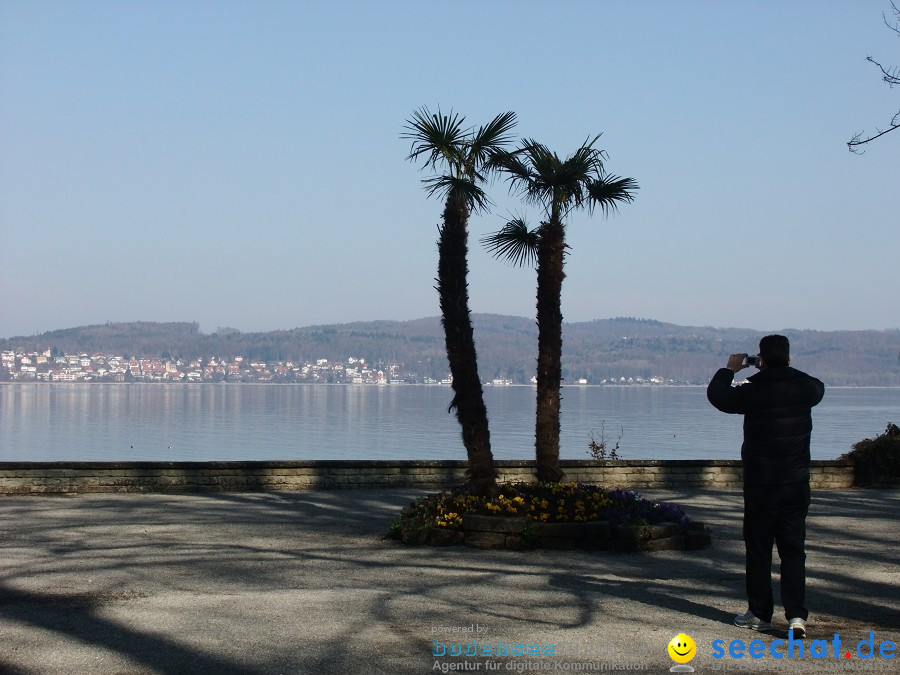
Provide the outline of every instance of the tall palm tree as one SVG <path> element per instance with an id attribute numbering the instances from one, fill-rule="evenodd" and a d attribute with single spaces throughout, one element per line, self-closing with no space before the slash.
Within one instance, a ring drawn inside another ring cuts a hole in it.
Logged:
<path id="1" fill-rule="evenodd" d="M 490 123 L 475 130 L 463 126 L 465 118 L 455 114 L 431 113 L 424 107 L 414 112 L 407 122 L 402 137 L 411 140 L 412 144 L 407 160 L 414 161 L 425 160 L 422 168 L 430 167 L 435 172 L 440 164 L 444 172 L 422 180 L 429 196 L 438 195 L 445 199 L 443 222 L 439 227 L 438 251 L 439 255 L 437 285 L 454 396 L 449 409 L 455 409 L 469 461 L 468 477 L 471 490 L 477 494 L 487 494 L 496 488 L 496 473 L 491 449 L 487 413 L 477 366 L 477 358 L 468 300 L 467 263 L 468 220 L 471 213 L 486 209 L 490 202 L 482 186 L 492 169 L 491 158 L 503 150 L 511 140 L 510 133 L 516 122 L 514 113 L 508 112 L 497 116 Z"/>
<path id="2" fill-rule="evenodd" d="M 606 174 L 604 167 L 605 152 L 593 147 L 600 135 L 590 139 L 563 161 L 545 146 L 533 140 L 526 140 L 518 151 L 494 157 L 491 162 L 498 165 L 508 174 L 511 190 L 519 192 L 526 202 L 543 207 L 543 219 L 538 228 L 530 231 L 522 218 L 513 219 L 501 230 L 483 240 L 496 257 L 506 257 L 518 265 L 537 261 L 537 315 L 538 333 L 537 398 L 535 434 L 537 477 L 540 481 L 556 482 L 564 477 L 559 462 L 562 330 L 561 294 L 567 245 L 565 239 L 565 220 L 572 210 L 586 208 L 590 214 L 597 207 L 606 215 L 617 211 L 619 204 L 632 202 L 638 186 L 635 180 Z"/>

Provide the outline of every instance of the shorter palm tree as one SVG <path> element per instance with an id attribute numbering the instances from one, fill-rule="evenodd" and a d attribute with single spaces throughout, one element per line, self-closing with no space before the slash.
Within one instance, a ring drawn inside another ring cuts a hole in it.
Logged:
<path id="1" fill-rule="evenodd" d="M 538 333 L 537 396 L 535 438 L 538 480 L 552 482 L 560 481 L 564 475 L 559 465 L 560 407 L 562 336 L 561 294 L 567 246 L 565 240 L 565 220 L 572 210 L 586 208 L 590 214 L 597 207 L 606 215 L 617 211 L 619 204 L 632 202 L 638 186 L 635 180 L 607 174 L 604 167 L 605 152 L 593 147 L 600 135 L 585 143 L 566 159 L 562 160 L 545 146 L 533 140 L 526 140 L 517 151 L 492 158 L 509 176 L 511 190 L 522 194 L 526 203 L 543 207 L 543 219 L 537 229 L 529 230 L 523 218 L 514 218 L 501 230 L 482 240 L 495 257 L 506 258 L 519 265 L 537 262 L 537 315 Z"/>

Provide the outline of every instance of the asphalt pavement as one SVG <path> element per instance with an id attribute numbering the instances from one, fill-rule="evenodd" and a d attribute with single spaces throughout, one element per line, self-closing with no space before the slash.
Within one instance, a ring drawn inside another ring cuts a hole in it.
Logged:
<path id="1" fill-rule="evenodd" d="M 0 497 L 0 673 L 352 673 L 669 671 L 676 664 L 667 647 L 682 632 L 697 646 L 687 665 L 699 673 L 720 670 L 819 672 L 874 666 L 878 672 L 900 672 L 900 658 L 890 646 L 900 644 L 900 490 L 814 492 L 808 531 L 809 635 L 802 646 L 788 643 L 776 589 L 776 614 L 772 633 L 755 633 L 732 626 L 733 615 L 745 612 L 740 491 L 648 491 L 644 496 L 677 502 L 712 531 L 712 546 L 701 551 L 645 553 L 566 551 L 489 551 L 458 548 L 405 547 L 382 537 L 399 509 L 422 491 L 389 489 L 284 493 L 124 494 Z"/>

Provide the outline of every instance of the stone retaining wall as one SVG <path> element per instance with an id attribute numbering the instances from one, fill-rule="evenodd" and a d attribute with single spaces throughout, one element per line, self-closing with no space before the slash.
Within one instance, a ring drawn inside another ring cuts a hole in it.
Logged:
<path id="1" fill-rule="evenodd" d="M 467 463 L 463 461 L 428 461 L 410 460 L 359 461 L 321 460 L 315 461 L 180 462 L 0 462 L 0 494 L 33 494 L 101 492 L 252 491 L 402 487 L 437 489 L 463 482 Z M 587 482 L 632 489 L 697 487 L 720 488 L 739 488 L 741 484 L 741 462 L 728 460 L 617 460 L 596 461 L 562 460 L 567 481 Z M 844 489 L 854 486 L 853 464 L 844 460 L 812 461 L 812 489 Z M 500 460 L 495 463 L 502 481 L 531 481 L 534 476 L 534 461 Z"/>

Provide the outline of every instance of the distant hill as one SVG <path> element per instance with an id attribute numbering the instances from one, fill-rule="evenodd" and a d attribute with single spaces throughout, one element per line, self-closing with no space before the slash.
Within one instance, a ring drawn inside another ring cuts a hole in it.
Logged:
<path id="1" fill-rule="evenodd" d="M 0 350 L 43 351 L 50 348 L 59 353 L 98 353 L 184 359 L 215 356 L 230 358 L 237 355 L 256 360 L 309 362 L 323 358 L 334 362 L 357 356 L 373 364 L 401 363 L 407 371 L 441 380 L 448 375 L 442 328 L 438 316 L 406 321 L 377 321 L 313 326 L 261 333 L 244 333 L 227 328 L 212 334 L 201 333 L 197 323 L 112 323 L 53 331 L 41 335 L 0 339 Z M 564 324 L 563 373 L 568 384 L 585 377 L 592 384 L 605 379 L 662 377 L 686 383 L 704 384 L 730 353 L 755 352 L 763 332 L 747 329 L 679 326 L 648 319 L 619 318 Z M 900 329 L 881 331 L 780 331 L 791 339 L 794 364 L 833 385 L 868 386 L 900 386 Z M 473 318 L 481 378 L 486 381 L 503 376 L 521 384 L 529 381 L 535 370 L 537 328 L 533 319 L 511 316 L 476 314 Z"/>

